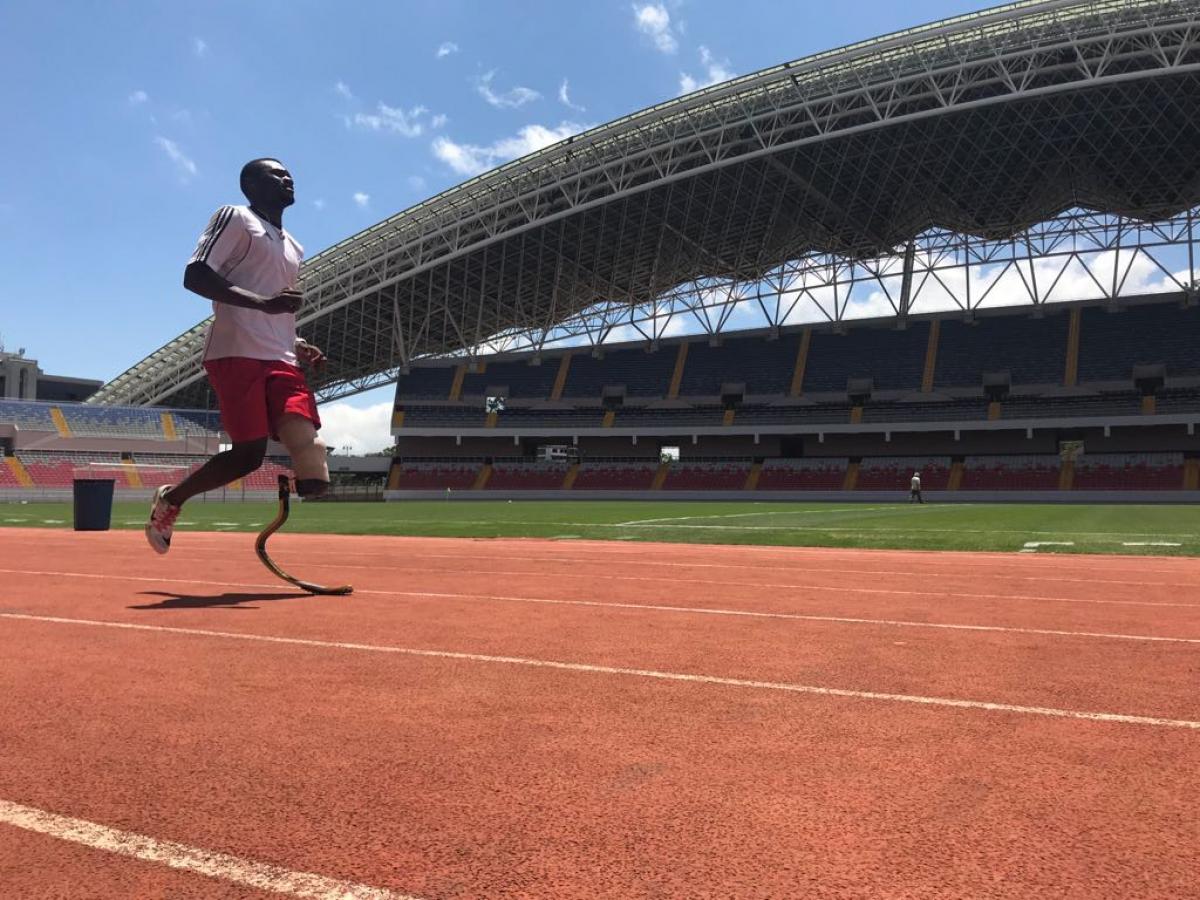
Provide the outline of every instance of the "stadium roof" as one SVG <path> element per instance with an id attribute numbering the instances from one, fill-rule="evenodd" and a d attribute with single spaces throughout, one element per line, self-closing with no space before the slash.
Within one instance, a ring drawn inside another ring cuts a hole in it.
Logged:
<path id="1" fill-rule="evenodd" d="M 768 278 L 773 267 L 815 252 L 852 260 L 888 254 L 933 227 L 990 240 L 1014 235 L 1065 210 L 1083 208 L 1147 221 L 1175 215 L 1200 203 L 1200 0 L 1052 0 L 1008 4 L 818 54 L 719 84 L 609 123 L 475 177 L 323 251 L 303 264 L 300 330 L 334 361 L 314 382 L 326 398 L 386 383 L 396 368 L 423 357 L 469 352 L 514 331 L 550 330 L 592 308 L 644 308 L 681 284 Z M 91 402 L 204 405 L 207 400 L 200 360 L 205 323 L 198 324 L 105 386 Z"/>

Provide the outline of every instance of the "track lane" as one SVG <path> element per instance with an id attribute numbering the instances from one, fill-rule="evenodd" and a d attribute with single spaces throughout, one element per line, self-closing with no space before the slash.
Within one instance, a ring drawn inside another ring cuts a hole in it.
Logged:
<path id="1" fill-rule="evenodd" d="M 0 716 L 12 765 L 0 772 L 1 797 L 183 842 L 426 896 L 737 896 L 906 894 L 1102 896 L 1140 885 L 1148 896 L 1183 896 L 1196 886 L 1193 855 L 1200 812 L 1195 795 L 1181 790 L 1200 760 L 1200 742 L 1189 734 L 1089 723 L 969 714 L 683 685 L 318 650 L 93 630 L 65 642 L 62 627 L 29 623 L 19 641 L 5 642 Z M 44 704 L 45 685 L 54 685 L 54 706 Z"/>

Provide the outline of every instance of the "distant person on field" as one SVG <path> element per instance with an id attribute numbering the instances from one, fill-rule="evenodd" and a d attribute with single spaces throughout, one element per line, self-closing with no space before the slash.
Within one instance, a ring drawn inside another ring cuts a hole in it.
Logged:
<path id="1" fill-rule="evenodd" d="M 920 472 L 914 472 L 910 484 L 910 502 L 923 503 L 921 488 Z"/>
<path id="2" fill-rule="evenodd" d="M 246 206 L 223 206 L 213 215 L 185 269 L 184 287 L 212 301 L 214 316 L 204 347 L 204 366 L 220 407 L 222 425 L 233 444 L 175 486 L 162 486 L 156 491 L 145 532 L 150 545 L 160 554 L 169 550 L 174 525 L 184 502 L 197 494 L 216 489 L 257 470 L 263 462 L 269 437 L 279 439 L 290 452 L 299 496 L 307 498 L 322 495 L 329 483 L 326 446 L 316 434 L 321 425 L 315 398 L 300 366 L 323 364 L 323 352 L 296 336 L 295 314 L 303 301 L 296 282 L 304 248 L 282 227 L 282 211 L 295 202 L 292 174 L 277 159 L 263 158 L 248 162 L 240 173 L 240 189 L 250 203 Z"/>

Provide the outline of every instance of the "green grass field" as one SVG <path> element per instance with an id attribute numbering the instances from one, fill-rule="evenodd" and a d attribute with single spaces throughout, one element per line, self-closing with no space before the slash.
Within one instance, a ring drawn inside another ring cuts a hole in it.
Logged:
<path id="1" fill-rule="evenodd" d="M 942 505 L 732 502 L 682 502 L 669 500 L 632 502 L 600 501 L 412 501 L 393 503 L 321 503 L 296 505 L 286 529 L 293 532 L 493 538 L 500 537 L 576 538 L 711 543 L 918 549 L 1020 551 L 1031 543 L 1042 543 L 1031 551 L 1176 555 L 1200 555 L 1200 506 L 969 504 Z M 275 503 L 191 503 L 181 519 L 179 530 L 257 531 L 274 516 Z M 71 528 L 70 504 L 0 504 L 0 525 Z M 114 528 L 141 528 L 146 518 L 145 503 L 117 503 L 113 516 Z"/>

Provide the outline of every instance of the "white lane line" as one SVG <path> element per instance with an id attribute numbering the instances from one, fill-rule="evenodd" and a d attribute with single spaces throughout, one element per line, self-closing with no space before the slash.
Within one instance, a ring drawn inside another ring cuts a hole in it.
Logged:
<path id="1" fill-rule="evenodd" d="M 796 566 L 685 562 L 630 557 L 620 536 L 616 541 L 596 538 L 579 542 L 596 556 L 567 556 L 567 545 L 550 540 L 392 535 L 381 537 L 396 547 L 390 551 L 411 560 L 440 558 L 476 563 L 492 559 L 509 560 L 608 564 L 612 563 L 680 567 L 742 568 L 844 573 L 845 569 L 810 568 L 804 564 L 808 559 L 828 563 L 838 560 L 860 567 L 864 561 L 890 562 L 898 555 L 929 568 L 920 572 L 867 569 L 856 570 L 863 574 L 916 575 L 923 577 L 964 577 L 963 572 L 978 568 L 1029 573 L 1041 570 L 1058 572 L 1079 569 L 1091 574 L 1101 567 L 1128 569 L 1134 559 L 1128 556 L 1058 555 L 1052 557 L 1027 555 L 1018 563 L 1011 551 L 955 551 L 750 545 L 722 548 L 749 556 L 766 556 L 773 561 L 796 560 Z M 1195 588 L 1200 584 L 1179 582 L 1102 580 L 1091 578 L 1056 578 L 1050 575 L 1006 574 L 1001 577 L 1034 580 Z M 1167 574 L 1197 565 L 1194 558 L 1144 557 L 1135 561 L 1139 571 L 1153 570 Z M 58 531 L 24 529 L 17 539 L 27 538 L 43 547 L 56 541 L 71 547 L 76 538 Z M 306 548 L 307 552 L 342 558 L 380 559 L 382 552 L 368 553 L 341 548 L 335 549 Z M 469 544 L 472 554 L 408 552 L 409 546 L 430 544 L 451 546 Z M 189 534 L 187 546 L 194 549 L 229 546 L 224 538 L 210 541 L 208 533 Z M 513 545 L 527 549 L 532 542 L 551 555 L 539 557 L 511 555 L 500 548 Z M 331 539 L 347 544 L 367 538 L 381 539 L 379 535 L 301 535 L 293 537 Z M 681 555 L 696 550 L 698 545 L 650 543 Z M 938 571 L 934 566 L 951 566 L 954 572 Z M 117 544 L 113 550 L 129 549 L 123 544 Z M 579 546 L 572 546 L 569 552 L 578 554 Z M 1025 530 L 1018 534 L 1041 534 Z"/>
<path id="2" fill-rule="evenodd" d="M 1149 541 L 1145 542 L 1122 542 L 1122 546 L 1133 547 L 1142 547 L 1146 546 L 1153 547 L 1181 547 L 1182 543 L 1158 541 Z"/>
<path id="3" fill-rule="evenodd" d="M 1175 637 L 998 626 L 950 623 L 937 623 L 916 621 L 740 610 L 708 607 L 684 607 L 668 605 L 549 598 L 417 591 L 365 592 L 405 597 L 428 597 L 587 607 L 722 616 L 894 627 L 919 628 L 1022 634 L 1063 637 L 1192 644 L 1200 644 L 1200 638 Z"/>
<path id="4" fill-rule="evenodd" d="M 377 568 L 389 570 L 435 572 L 415 564 L 420 560 L 444 559 L 459 562 L 485 565 L 492 560 L 504 562 L 545 562 L 578 565 L 612 565 L 613 557 L 530 556 L 506 554 L 492 557 L 481 553 L 466 556 L 461 554 L 407 553 L 396 550 L 396 554 L 409 561 L 407 565 L 360 566 L 365 569 Z M 700 568 L 790 572 L 798 575 L 831 574 L 847 577 L 848 569 L 805 565 L 801 560 L 797 565 L 745 564 L 619 558 L 620 566 L 639 565 L 660 568 Z M 1009 580 L 1097 585 L 1106 584 L 1139 587 L 1166 587 L 1200 589 L 1200 582 L 1181 582 L 1058 577 L 1047 574 L 1021 575 L 1004 573 L 997 577 Z M 342 566 L 342 560 L 351 559 L 387 560 L 388 554 L 341 550 L 314 550 L 305 548 L 305 557 L 311 565 Z M 972 579 L 973 575 L 966 571 L 863 569 L 854 570 L 854 575 L 881 576 L 913 576 L 925 579 L 947 578 Z M 190 555 L 189 547 L 173 548 L 173 558 L 186 558 L 192 561 L 208 561 L 212 555 L 199 549 Z M 547 576 L 545 571 L 501 572 L 490 569 L 468 570 L 456 569 L 454 573 L 485 575 L 502 574 Z M 600 573 L 553 573 L 555 578 L 595 578 Z M 976 567 L 965 559 L 960 563 L 951 560 L 952 565 L 965 570 Z M 338 561 L 334 563 L 317 563 L 315 558 L 326 558 Z M 744 582 L 711 582 L 697 583 L 740 585 Z M 652 576 L 628 576 L 631 580 L 652 579 Z M 140 559 L 145 557 L 143 547 L 133 554 Z M 1065 562 L 1075 562 L 1076 557 L 1060 557 Z M 739 546 L 738 550 L 780 548 L 751 548 Z M 215 542 L 204 546 L 224 546 Z M 1022 571 L 1030 571 L 1030 566 L 1023 566 Z M 965 557 L 979 554 L 961 553 Z M 114 552 L 127 548 L 113 548 Z"/>
<path id="5" fill-rule="evenodd" d="M 665 576 L 611 574 L 606 572 L 588 575 L 569 573 L 554 573 L 552 577 L 610 581 L 663 582 L 673 585 L 686 584 L 727 587 L 761 588 L 838 593 L 886 595 L 950 599 L 1018 600 L 1107 605 L 1121 605 L 1163 607 L 1200 608 L 1200 603 L 1062 597 L 1005 593 L 978 593 L 954 591 L 854 587 L 831 585 L 741 581 L 734 582 Z M 412 571 L 412 566 L 360 565 L 337 563 L 310 562 L 305 564 L 313 568 L 359 571 Z M 467 573 L 482 576 L 517 576 L 533 578 L 547 578 L 547 573 L 534 570 L 513 570 L 489 569 L 485 572 Z M 456 573 L 436 572 L 427 574 L 443 575 Z M 125 576 L 106 576 L 120 580 Z M 358 591 L 365 594 L 372 591 Z"/>
<path id="6" fill-rule="evenodd" d="M 791 683 L 751 680 L 708 675 L 628 668 L 532 658 L 504 656 L 348 642 L 343 642 L 154 625 L 10 613 L 0 613 L 0 618 L 56 624 L 74 625 L 208 637 L 309 647 L 392 654 L 426 658 L 447 659 L 586 673 L 638 677 L 662 681 L 694 683 L 854 699 L 1000 712 L 1067 719 L 1185 729 L 1200 731 L 1200 721 L 1170 719 L 1158 717 L 1028 706 L 964 699 L 865 691 Z"/>
<path id="7" fill-rule="evenodd" d="M 619 559 L 619 565 L 646 565 L 658 568 L 704 568 L 791 572 L 798 575 L 817 574 L 884 576 L 913 576 L 923 578 L 948 578 L 971 579 L 975 577 L 968 572 L 950 572 L 931 570 L 856 569 L 852 574 L 845 568 L 828 568 L 801 564 L 793 566 L 752 564 L 688 562 L 653 559 Z M 1058 577 L 1043 574 L 1031 575 L 1002 574 L 998 577 L 1010 580 L 1083 584 L 1111 584 L 1140 587 L 1155 586 L 1200 589 L 1200 583 Z M 505 554 L 495 558 L 505 562 L 513 561 L 530 562 L 553 562 L 576 565 L 585 564 L 610 565 L 614 560 L 594 557 L 537 556 L 521 556 Z M 423 553 L 404 556 L 411 561 L 426 559 L 447 559 L 462 562 L 485 563 L 494 557 Z M 325 551 L 324 555 L 334 559 L 359 558 L 380 559 L 382 555 L 356 552 Z M 569 573 L 554 573 L 554 577 L 597 577 L 593 575 Z M 415 565 L 393 567 L 399 569 L 422 569 Z M 490 568 L 473 574 L 492 574 Z M 197 558 L 208 558 L 207 554 L 197 554 Z M 521 574 L 537 574 L 544 577 L 547 572 Z M 972 568 L 963 564 L 962 569 Z M 728 582 L 735 585 L 743 582 Z"/>
<path id="8" fill-rule="evenodd" d="M 0 823 L 89 847 L 262 890 L 314 900 L 419 900 L 411 895 L 309 873 L 293 871 L 273 865 L 109 827 L 90 821 L 69 817 L 0 799 Z"/>
<path id="9" fill-rule="evenodd" d="M 622 580 L 638 582 L 661 581 L 673 584 L 694 584 L 726 587 L 765 588 L 834 593 L 865 594 L 889 596 L 909 596 L 936 599 L 1001 600 L 1024 600 L 1041 602 L 1199 609 L 1200 602 L 1147 601 L 1052 597 L 1034 595 L 949 592 L 821 585 L 750 582 L 732 582 L 652 576 L 605 575 L 599 576 L 607 580 Z M 260 583 L 232 582 L 168 575 L 154 577 L 41 570 L 20 570 L 0 568 L 0 574 L 8 574 L 162 584 L 181 583 L 244 588 L 283 589 L 280 583 Z M 362 566 L 316 563 L 309 562 L 309 567 L 345 570 L 379 571 L 393 568 L 385 566 Z M 545 573 L 493 570 L 488 575 L 515 575 L 544 576 Z M 356 589 L 355 593 L 385 596 L 395 596 L 397 591 Z"/>
<path id="10" fill-rule="evenodd" d="M 1075 546 L 1075 542 L 1065 541 L 1032 541 L 1030 542 L 1025 542 L 1022 548 L 1019 552 L 1026 553 L 1036 553 L 1041 547 L 1071 547 Z"/>

